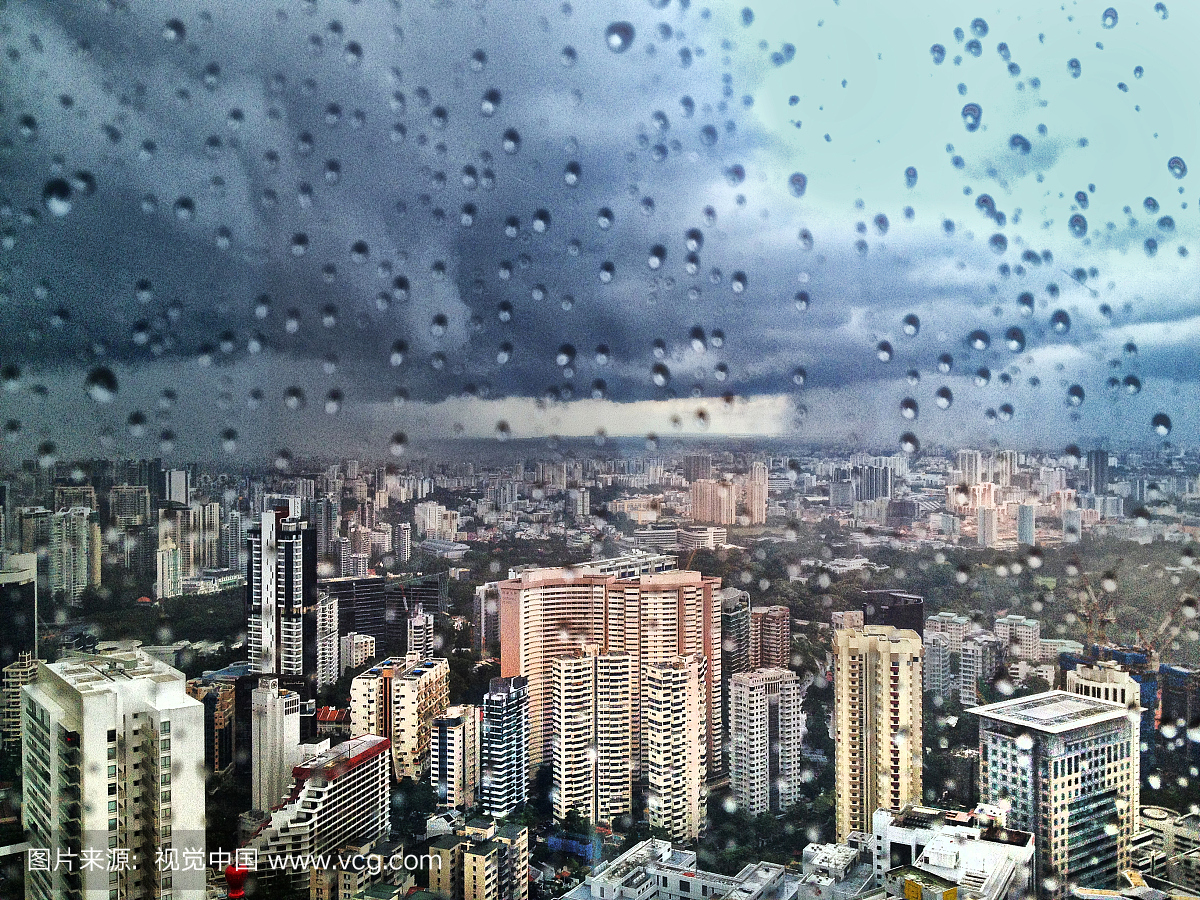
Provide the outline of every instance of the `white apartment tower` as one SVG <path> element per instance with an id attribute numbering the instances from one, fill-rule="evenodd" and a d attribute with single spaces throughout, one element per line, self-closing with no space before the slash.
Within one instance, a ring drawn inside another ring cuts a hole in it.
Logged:
<path id="1" fill-rule="evenodd" d="M 300 742 L 300 697 L 296 692 L 280 688 L 278 678 L 262 678 L 252 693 L 252 773 L 251 784 L 253 809 L 266 812 L 282 802 L 291 785 L 291 771 L 295 764 Z"/>
<path id="2" fill-rule="evenodd" d="M 866 626 L 861 629 L 844 629 L 834 633 L 834 692 L 836 811 L 836 839 L 842 843 L 851 832 L 869 832 L 875 809 L 900 810 L 905 804 L 922 802 L 922 640 L 914 631 L 888 626 Z"/>
<path id="3" fill-rule="evenodd" d="M 1072 885 L 1096 888 L 1118 887 L 1120 872 L 1130 867 L 1131 840 L 1138 821 L 1140 797 L 1139 726 L 1125 705 L 1060 690 L 978 707 L 970 711 L 979 717 L 980 754 L 980 798 L 985 803 L 1010 802 L 1009 826 L 1035 833 L 1035 883 L 1041 886 L 1040 896 L 1055 900 L 1069 896 Z"/>
<path id="4" fill-rule="evenodd" d="M 553 801 L 555 817 L 561 821 L 572 808 L 593 824 L 611 824 L 616 817 L 630 812 L 632 800 L 632 659 L 628 654 L 603 654 L 597 644 L 587 644 L 576 656 L 555 660 L 553 666 Z"/>
<path id="5" fill-rule="evenodd" d="M 430 779 L 438 798 L 439 809 L 472 809 L 476 804 L 478 795 L 480 755 L 480 710 L 472 705 L 449 706 L 441 716 L 434 719 L 431 728 L 430 761 Z"/>
<path id="6" fill-rule="evenodd" d="M 782 812 L 800 799 L 803 741 L 805 734 L 805 715 L 802 710 L 805 688 L 795 673 L 781 668 L 767 668 L 733 675 L 730 687 L 731 742 L 730 757 L 730 784 L 740 809 L 755 816 L 768 812 Z"/>
<path id="7" fill-rule="evenodd" d="M 23 821 L 31 846 L 74 855 L 74 864 L 26 871 L 26 897 L 32 900 L 57 900 L 64 897 L 113 897 L 124 900 L 160 897 L 175 900 L 204 900 L 205 871 L 172 870 L 155 864 L 162 850 L 198 851 L 205 859 L 204 706 L 186 694 L 184 674 L 139 651 L 92 656 L 66 658 L 54 664 L 39 663 L 37 681 L 24 687 L 22 713 L 24 798 Z M 129 851 L 129 867 L 109 872 L 110 851 Z M 88 858 L 104 861 L 98 868 L 82 864 Z"/>
<path id="8" fill-rule="evenodd" d="M 664 829 L 674 841 L 687 842 L 697 839 L 707 815 L 708 733 L 709 661 L 701 652 L 647 665 L 644 686 L 645 736 L 648 752 L 648 780 L 647 815 L 650 826 Z"/>
<path id="9" fill-rule="evenodd" d="M 407 633 L 406 654 L 411 655 L 416 654 L 419 659 L 426 659 L 433 656 L 434 646 L 434 616 L 423 611 L 421 605 L 417 604 L 407 621 Z"/>
<path id="10" fill-rule="evenodd" d="M 304 670 L 305 643 L 304 616 L 308 604 L 315 601 L 316 579 L 315 534 L 304 520 L 290 517 L 282 510 L 268 510 L 262 514 L 260 525 L 250 530 L 248 536 L 247 596 L 249 609 L 247 639 L 251 673 L 299 675 L 308 674 Z"/>

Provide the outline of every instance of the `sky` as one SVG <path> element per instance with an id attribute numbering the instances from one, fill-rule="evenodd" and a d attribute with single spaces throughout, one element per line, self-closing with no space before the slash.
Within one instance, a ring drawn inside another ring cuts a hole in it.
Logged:
<path id="1" fill-rule="evenodd" d="M 772 0 L 767 2 L 427 0 L 210 3 L 185 0 L 28 0 L 0 7 L 0 356 L 3 459 L 108 455 L 251 461 L 290 455 L 404 456 L 456 437 L 742 435 L 887 448 L 1196 443 L 1199 427 L 1196 351 L 1200 320 L 1193 165 L 1200 165 L 1199 63 L 1187 40 L 1200 29 L 1200 10 L 1183 3 L 1072 4 Z"/>

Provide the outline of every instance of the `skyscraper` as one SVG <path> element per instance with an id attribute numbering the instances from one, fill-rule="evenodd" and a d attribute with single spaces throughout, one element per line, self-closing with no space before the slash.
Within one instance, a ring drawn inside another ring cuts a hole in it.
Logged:
<path id="1" fill-rule="evenodd" d="M 36 553 L 0 554 L 0 620 L 6 625 L 6 639 L 0 643 L 0 664 L 6 665 L 16 660 L 23 651 L 29 653 L 36 659 L 38 629 L 36 620 L 37 602 L 38 559 Z"/>
<path id="2" fill-rule="evenodd" d="M 632 805 L 632 734 L 631 657 L 626 654 L 604 654 L 596 644 L 588 644 L 575 656 L 554 660 L 553 667 L 553 791 L 555 817 L 561 821 L 572 809 L 594 824 L 611 824 L 617 816 L 629 813 Z"/>
<path id="3" fill-rule="evenodd" d="M 300 696 L 295 692 L 280 688 L 278 679 L 262 678 L 252 693 L 253 714 L 252 725 L 252 808 L 266 812 L 282 802 L 290 787 L 292 769 L 299 761 L 297 757 L 300 740 Z"/>
<path id="4" fill-rule="evenodd" d="M 433 656 L 434 646 L 434 618 L 432 614 L 423 612 L 421 604 L 417 604 L 407 619 L 407 633 L 406 654 L 416 654 L 421 660 Z"/>
<path id="5" fill-rule="evenodd" d="M 503 818 L 522 806 L 527 800 L 530 739 L 528 679 L 522 676 L 507 678 L 493 678 L 484 699 L 481 741 L 481 800 L 484 813 L 495 818 Z"/>
<path id="6" fill-rule="evenodd" d="M 730 739 L 730 680 L 734 674 L 751 671 L 751 622 L 750 597 L 748 592 L 726 587 L 721 593 L 722 601 L 721 634 L 722 696 L 723 748 L 728 751 Z"/>
<path id="7" fill-rule="evenodd" d="M 1086 461 L 1088 476 L 1088 490 L 1093 494 L 1102 495 L 1107 493 L 1109 484 L 1109 454 L 1107 450 L 1098 449 L 1087 452 Z"/>
<path id="8" fill-rule="evenodd" d="M 805 716 L 802 710 L 804 689 L 796 673 L 780 668 L 765 668 L 752 672 L 736 674 L 731 679 L 731 715 L 730 784 L 739 809 L 753 816 L 768 812 L 782 812 L 800 799 L 803 739 L 805 734 Z"/>
<path id="9" fill-rule="evenodd" d="M 1019 545 L 1026 546 L 1034 546 L 1036 542 L 1036 505 L 1031 503 L 1023 503 L 1018 506 L 1017 531 L 1017 540 Z"/>
<path id="10" fill-rule="evenodd" d="M 960 647 L 960 666 L 959 691 L 960 701 L 964 707 L 972 707 L 981 702 L 978 684 L 991 682 L 997 670 L 1004 661 L 1004 643 L 996 636 L 988 632 L 979 631 L 969 635 L 962 640 Z"/>
<path id="11" fill-rule="evenodd" d="M 981 800 L 991 803 L 1006 801 L 1011 804 L 1010 826 L 1033 832 L 1036 838 L 1035 877 L 1041 896 L 1054 900 L 1070 895 L 1071 884 L 1099 888 L 1117 887 L 1119 872 L 1130 867 L 1131 840 L 1138 821 L 1140 786 L 1138 724 L 1124 705 L 1061 691 L 1049 692 L 978 707 L 971 712 L 979 717 Z"/>
<path id="12" fill-rule="evenodd" d="M 711 454 L 690 454 L 683 457 L 683 478 L 690 483 L 704 479 L 710 479 L 713 471 Z"/>
<path id="13" fill-rule="evenodd" d="M 480 751 L 480 717 L 478 708 L 471 705 L 458 705 L 449 707 L 431 723 L 430 780 L 437 795 L 439 807 L 443 809 L 470 809 L 476 805 L 479 783 Z"/>
<path id="14" fill-rule="evenodd" d="M 167 537 L 164 541 L 160 543 L 156 552 L 156 582 L 155 593 L 157 599 L 166 599 L 179 596 L 182 592 L 182 576 L 180 552 L 179 548 L 171 538 Z"/>
<path id="15" fill-rule="evenodd" d="M 998 510 L 991 507 L 982 507 L 978 509 L 977 540 L 979 546 L 985 548 L 995 547 L 998 542 Z"/>
<path id="16" fill-rule="evenodd" d="M 100 534 L 97 514 L 84 507 L 74 507 L 51 514 L 48 525 L 48 584 L 51 595 L 71 601 L 77 600 L 88 586 L 98 586 L 100 582 Z"/>
<path id="17" fill-rule="evenodd" d="M 702 479 L 691 483 L 692 511 L 692 519 L 697 522 L 724 525 L 734 524 L 737 519 L 736 491 L 733 482 L 722 480 Z"/>
<path id="18" fill-rule="evenodd" d="M 650 827 L 664 829 L 674 841 L 687 842 L 697 838 L 707 816 L 708 734 L 707 710 L 710 702 L 709 659 L 699 652 L 647 664 L 644 685 L 648 780 L 647 815 Z"/>
<path id="19" fill-rule="evenodd" d="M 248 537 L 248 558 L 246 591 L 248 618 L 247 642 L 251 672 L 296 675 L 315 675 L 317 642 L 315 610 L 306 623 L 306 612 L 316 603 L 317 595 L 315 535 L 304 520 L 287 517 L 282 510 L 264 512 L 259 526 L 251 528 Z M 306 669 L 306 658 L 312 659 Z"/>
<path id="20" fill-rule="evenodd" d="M 791 660 L 791 620 L 789 608 L 781 605 L 752 607 L 750 617 L 750 669 L 767 668 L 787 668 Z"/>
<path id="21" fill-rule="evenodd" d="M 187 900 L 202 900 L 205 895 L 205 872 L 174 870 L 157 865 L 158 854 L 169 846 L 180 852 L 197 851 L 205 858 L 204 719 L 202 704 L 186 695 L 183 674 L 139 651 L 39 664 L 37 680 L 23 688 L 23 730 L 24 825 L 32 846 L 74 855 L 75 865 L 26 871 L 26 897 L 41 900 L 75 896 L 155 897 L 169 895 Z M 108 871 L 111 848 L 128 851 L 130 868 L 119 872 Z M 85 867 L 85 855 L 105 861 L 101 867 Z"/>
<path id="22" fill-rule="evenodd" d="M 836 731 L 836 836 L 842 842 L 852 832 L 868 832 L 876 808 L 896 809 L 922 801 L 922 642 L 916 632 L 884 626 L 866 626 L 862 629 L 843 629 L 834 632 L 834 719 Z"/>
<path id="23" fill-rule="evenodd" d="M 983 480 L 981 451 L 975 450 L 960 450 L 957 454 L 957 469 L 961 474 L 962 482 L 969 486 L 979 483 Z"/>

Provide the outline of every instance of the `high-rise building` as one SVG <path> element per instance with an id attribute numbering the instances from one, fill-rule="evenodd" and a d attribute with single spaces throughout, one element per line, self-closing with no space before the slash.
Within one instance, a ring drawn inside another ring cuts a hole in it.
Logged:
<path id="1" fill-rule="evenodd" d="M 836 836 L 843 842 L 851 832 L 868 832 L 876 808 L 898 809 L 909 803 L 922 802 L 922 719 L 923 649 L 920 636 L 910 630 L 898 630 L 890 626 L 866 626 L 862 629 L 845 629 L 834 632 L 834 717 L 836 737 Z"/>
<path id="2" fill-rule="evenodd" d="M 530 740 L 528 678 L 522 676 L 507 678 L 493 678 L 484 697 L 481 739 L 481 785 L 480 796 L 485 815 L 500 818 L 508 816 L 527 801 Z"/>
<path id="3" fill-rule="evenodd" d="M 949 641 L 949 648 L 951 653 L 960 653 L 962 640 L 976 627 L 969 617 L 956 614 L 949 611 L 944 611 L 926 619 L 924 631 L 925 635 L 940 633 L 946 635 Z"/>
<path id="4" fill-rule="evenodd" d="M 426 659 L 432 657 L 434 652 L 434 618 L 432 614 L 423 612 L 421 605 L 417 603 L 407 620 L 407 631 L 406 654 L 415 654 L 421 659 Z"/>
<path id="5" fill-rule="evenodd" d="M 0 645 L 0 664 L 6 665 L 17 660 L 22 652 L 29 653 L 36 659 L 38 655 L 36 646 L 38 630 L 36 620 L 38 597 L 38 558 L 35 552 L 6 554 L 0 553 L 0 621 L 5 622 L 6 638 Z"/>
<path id="6" fill-rule="evenodd" d="M 158 547 L 156 554 L 156 597 L 161 600 L 176 597 L 182 595 L 182 577 L 180 549 L 168 536 Z"/>
<path id="7" fill-rule="evenodd" d="M 206 772 L 211 773 L 220 773 L 229 769 L 234 763 L 235 685 L 231 682 L 202 678 L 189 680 L 186 687 L 188 695 L 201 702 L 204 708 L 205 735 L 204 739 Z"/>
<path id="8" fill-rule="evenodd" d="M 1039 621 L 1015 613 L 995 619 L 993 631 L 1003 644 L 1005 656 L 1009 658 L 1030 660 L 1036 662 L 1042 658 Z"/>
<path id="9" fill-rule="evenodd" d="M 354 633 L 371 636 L 375 642 L 375 652 L 382 655 L 401 651 L 401 646 L 390 647 L 388 643 L 388 630 L 386 594 L 386 579 L 382 576 L 359 578 L 322 578 L 318 584 L 318 590 L 337 599 L 338 608 L 338 632 L 343 635 Z"/>
<path id="10" fill-rule="evenodd" d="M 123 530 L 152 524 L 150 490 L 144 485 L 117 484 L 109 490 L 109 521 L 114 527 Z"/>
<path id="11" fill-rule="evenodd" d="M 759 462 L 753 462 L 744 488 L 745 506 L 750 525 L 765 524 L 767 515 L 768 473 L 766 464 Z"/>
<path id="12" fill-rule="evenodd" d="M 339 614 L 337 598 L 324 593 L 319 593 L 313 611 L 306 613 L 306 620 L 314 620 L 316 652 L 315 675 L 318 688 L 330 687 L 335 684 L 342 672 L 340 661 Z"/>
<path id="13" fill-rule="evenodd" d="M 726 587 L 721 593 L 722 601 L 721 635 L 722 695 L 723 749 L 729 751 L 731 714 L 730 681 L 733 675 L 751 670 L 751 624 L 750 597 L 748 592 Z"/>
<path id="14" fill-rule="evenodd" d="M 1035 876 L 1040 896 L 1054 900 L 1068 896 L 1072 885 L 1099 888 L 1117 887 L 1120 872 L 1130 867 L 1131 840 L 1138 820 L 1140 792 L 1139 728 L 1124 705 L 1061 691 L 1049 692 L 977 707 L 971 711 L 979 718 L 981 800 L 990 803 L 1005 801 L 1011 804 L 1010 826 L 1033 832 L 1036 839 Z"/>
<path id="15" fill-rule="evenodd" d="M 28 650 L 21 650 L 17 658 L 2 669 L 2 719 L 0 719 L 0 746 L 6 752 L 19 748 L 21 743 L 21 704 L 22 688 L 36 679 L 37 663 Z"/>
<path id="16" fill-rule="evenodd" d="M 781 605 L 752 607 L 750 617 L 750 669 L 767 668 L 787 668 L 791 661 L 791 617 L 789 608 Z"/>
<path id="17" fill-rule="evenodd" d="M 57 485 L 54 489 L 54 510 L 63 510 L 78 507 L 84 508 L 91 512 L 98 512 L 99 508 L 94 487 L 88 483 L 83 485 Z"/>
<path id="18" fill-rule="evenodd" d="M 1019 545 L 1026 546 L 1034 546 L 1036 542 L 1036 504 L 1030 503 L 1023 503 L 1018 506 L 1017 517 L 1017 540 Z"/>
<path id="19" fill-rule="evenodd" d="M 479 784 L 480 750 L 480 716 L 478 707 L 470 705 L 455 705 L 447 708 L 444 713 L 433 720 L 431 728 L 430 779 L 436 794 L 439 807 L 443 809 L 469 809 L 476 806 Z"/>
<path id="20" fill-rule="evenodd" d="M 164 498 L 167 502 L 186 505 L 190 502 L 190 473 L 186 470 L 166 470 L 165 475 L 165 493 Z"/>
<path id="21" fill-rule="evenodd" d="M 1004 644 L 998 637 L 988 632 L 978 631 L 969 635 L 962 640 L 960 651 L 960 666 L 959 691 L 960 701 L 964 707 L 973 707 L 982 701 L 978 684 L 991 682 L 998 668 L 1004 663 Z"/>
<path id="22" fill-rule="evenodd" d="M 25 874 L 26 897 L 36 900 L 95 896 L 127 898 L 164 897 L 204 900 L 205 872 L 174 869 L 156 864 L 169 846 L 180 854 L 197 852 L 205 859 L 204 721 L 202 705 L 186 694 L 183 674 L 138 650 L 39 664 L 36 681 L 23 687 L 23 731 L 24 827 L 31 845 L 74 857 L 74 866 L 31 867 Z M 107 863 L 113 849 L 128 851 L 129 868 L 113 872 Z M 98 868 L 82 865 L 85 858 L 105 860 Z"/>
<path id="23" fill-rule="evenodd" d="M 317 642 L 315 606 L 317 595 L 315 534 L 304 520 L 288 517 L 281 511 L 264 512 L 259 525 L 250 529 L 248 540 L 248 558 L 246 591 L 248 615 L 247 642 L 251 672 L 290 675 L 315 675 Z"/>
<path id="24" fill-rule="evenodd" d="M 398 562 L 402 563 L 410 561 L 412 554 L 412 526 L 408 523 L 397 523 L 393 528 L 393 548 Z"/>
<path id="25" fill-rule="evenodd" d="M 711 478 L 713 473 L 712 454 L 691 454 L 683 456 L 683 478 L 690 483 Z"/>
<path id="26" fill-rule="evenodd" d="M 1096 449 L 1088 451 L 1086 457 L 1088 477 L 1087 487 L 1090 492 L 1097 495 L 1103 495 L 1108 492 L 1109 480 L 1109 454 L 1107 450 Z"/>
<path id="27" fill-rule="evenodd" d="M 998 540 L 998 510 L 992 507 L 979 507 L 977 514 L 978 518 L 977 527 L 977 540 L 979 547 L 990 548 L 997 546 Z"/>
<path id="28" fill-rule="evenodd" d="M 240 512 L 234 510 L 229 512 L 227 520 L 220 528 L 220 543 L 219 558 L 221 567 L 242 571 L 244 567 L 245 530 L 243 518 Z"/>
<path id="29" fill-rule="evenodd" d="M 734 483 L 724 480 L 702 479 L 691 483 L 692 517 L 694 522 L 722 525 L 734 524 L 737 520 L 737 494 Z"/>
<path id="30" fill-rule="evenodd" d="M 298 762 L 297 756 L 300 743 L 300 697 L 295 692 L 280 688 L 278 679 L 262 678 L 252 694 L 253 711 L 252 730 L 253 751 L 252 762 L 251 798 L 254 809 L 266 812 L 282 802 L 290 787 L 292 769 Z"/>
<path id="31" fill-rule="evenodd" d="M 647 746 L 647 817 L 651 828 L 661 828 L 675 841 L 688 842 L 697 838 L 706 821 L 709 738 L 710 730 L 706 715 L 711 703 L 709 659 L 701 652 L 646 664 L 644 686 L 645 741 Z"/>
<path id="32" fill-rule="evenodd" d="M 962 483 L 969 486 L 977 484 L 983 481 L 982 460 L 981 452 L 977 450 L 960 450 L 957 454 L 957 471 L 961 473 Z"/>
<path id="33" fill-rule="evenodd" d="M 632 657 L 633 757 L 636 777 L 641 773 L 647 759 L 640 720 L 644 696 L 641 680 L 647 665 L 701 652 L 709 659 L 707 685 L 711 695 L 706 712 L 708 760 L 720 756 L 721 722 L 720 689 L 720 580 L 689 571 L 667 571 L 618 580 L 564 569 L 530 570 L 498 585 L 501 601 L 501 669 L 503 676 L 524 675 L 529 678 L 531 743 L 531 765 L 551 761 L 552 724 L 551 669 L 554 659 L 574 655 L 586 642 L 599 644 L 609 653 L 627 653 Z"/>
<path id="34" fill-rule="evenodd" d="M 557 659 L 552 665 L 553 779 L 554 816 L 561 821 L 571 809 L 593 824 L 611 824 L 617 816 L 628 814 L 633 803 L 631 657 L 627 654 L 602 653 L 598 644 L 586 644 L 576 656 Z"/>
<path id="35" fill-rule="evenodd" d="M 731 679 L 731 713 L 730 784 L 739 809 L 753 816 L 768 812 L 781 812 L 799 801 L 802 782 L 802 745 L 806 730 L 802 706 L 805 688 L 796 674 L 783 668 L 764 668 L 752 672 L 735 674 Z"/>
<path id="36" fill-rule="evenodd" d="M 925 651 L 923 666 L 923 691 L 945 699 L 951 699 L 953 695 L 953 679 L 950 662 L 951 653 L 949 637 L 943 633 L 927 633 L 923 640 Z"/>
<path id="37" fill-rule="evenodd" d="M 500 602 L 498 582 L 487 582 L 475 588 L 473 606 L 474 648 L 482 654 L 490 653 L 500 645 Z"/>
<path id="38" fill-rule="evenodd" d="M 101 553 L 98 515 L 85 507 L 74 507 L 50 514 L 48 526 L 48 586 L 51 595 L 71 601 L 78 600 L 86 588 L 100 585 L 100 561 Z"/>
<path id="39" fill-rule="evenodd" d="M 365 664 L 376 656 L 376 643 L 373 636 L 351 632 L 340 636 L 339 641 L 339 670 L 342 675 L 349 669 L 356 669 Z"/>
<path id="40" fill-rule="evenodd" d="M 922 596 L 906 592 L 886 589 L 861 591 L 864 599 L 862 607 L 865 625 L 887 625 L 899 629 L 907 629 L 915 632 L 922 637 L 924 633 L 924 600 Z"/>
<path id="41" fill-rule="evenodd" d="M 433 720 L 444 713 L 449 705 L 449 668 L 447 659 L 387 659 L 352 680 L 350 709 L 354 734 L 377 734 L 390 738 L 395 776 L 398 780 L 407 777 L 420 781 L 429 773 L 430 739 Z"/>
<path id="42" fill-rule="evenodd" d="M 362 735 L 348 740 L 292 769 L 292 785 L 284 804 L 272 813 L 270 819 L 245 845 L 258 853 L 258 871 L 276 870 L 285 873 L 275 877 L 287 880 L 293 889 L 307 891 L 311 872 L 309 868 L 289 868 L 290 861 L 313 854 L 328 854 L 356 841 L 372 843 L 386 836 L 390 828 L 389 801 L 388 740 L 375 735 Z"/>

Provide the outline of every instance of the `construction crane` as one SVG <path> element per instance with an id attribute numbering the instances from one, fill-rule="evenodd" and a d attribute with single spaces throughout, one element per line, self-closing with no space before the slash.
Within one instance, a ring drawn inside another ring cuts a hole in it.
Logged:
<path id="1" fill-rule="evenodd" d="M 1102 645 L 1107 643 L 1106 629 L 1107 625 L 1116 621 L 1112 610 L 1114 598 L 1099 599 L 1093 589 L 1086 573 L 1081 573 L 1079 578 L 1083 591 L 1077 598 L 1081 606 L 1074 611 L 1086 625 L 1086 646 L 1091 647 L 1094 642 Z"/>
<path id="2" fill-rule="evenodd" d="M 1200 600 L 1192 592 L 1200 581 L 1200 576 L 1196 576 L 1180 595 L 1179 601 L 1174 608 L 1168 611 L 1149 640 L 1146 639 L 1142 631 L 1138 628 L 1137 633 L 1140 642 L 1153 653 L 1157 652 L 1158 646 L 1181 611 L 1189 609 L 1193 611 L 1191 617 L 1195 618 L 1197 609 L 1200 609 Z"/>

